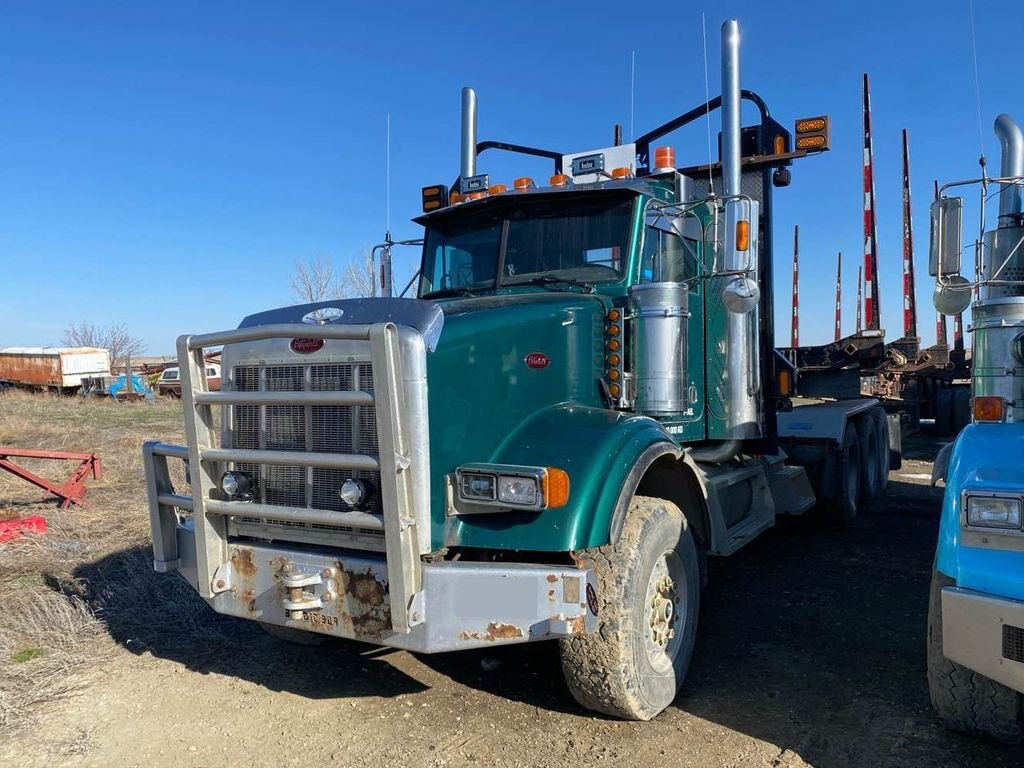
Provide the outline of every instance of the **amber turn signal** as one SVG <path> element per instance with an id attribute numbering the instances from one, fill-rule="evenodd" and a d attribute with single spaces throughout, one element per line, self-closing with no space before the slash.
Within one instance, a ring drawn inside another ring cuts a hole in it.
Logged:
<path id="1" fill-rule="evenodd" d="M 1003 422 L 1005 414 L 1005 402 L 1002 397 L 992 396 L 979 396 L 974 398 L 973 407 L 974 420 L 978 422 Z"/>
<path id="2" fill-rule="evenodd" d="M 557 508 L 565 506 L 568 502 L 570 491 L 570 480 L 566 471 L 558 468 L 549 467 L 545 470 L 542 480 L 542 491 L 547 508 Z"/>

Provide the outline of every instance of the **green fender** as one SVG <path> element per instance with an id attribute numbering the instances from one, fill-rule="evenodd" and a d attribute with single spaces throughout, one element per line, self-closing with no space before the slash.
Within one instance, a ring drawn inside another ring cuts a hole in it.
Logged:
<path id="1" fill-rule="evenodd" d="M 601 546 L 616 537 L 631 496 L 645 469 L 659 457 L 669 455 L 679 460 L 683 451 L 660 423 L 650 418 L 598 408 L 565 403 L 541 411 L 525 421 L 503 441 L 489 461 L 495 463 L 557 467 L 566 470 L 570 480 L 569 502 L 565 507 L 534 512 L 505 512 L 449 517 L 446 523 L 445 541 L 448 546 L 563 552 Z"/>

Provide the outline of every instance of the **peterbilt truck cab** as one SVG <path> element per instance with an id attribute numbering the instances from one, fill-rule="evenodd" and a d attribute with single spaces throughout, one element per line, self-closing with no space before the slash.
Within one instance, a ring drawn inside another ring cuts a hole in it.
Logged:
<path id="1" fill-rule="evenodd" d="M 177 341 L 188 446 L 148 443 L 144 450 L 156 570 L 182 575 L 217 612 L 258 622 L 274 635 L 299 641 L 348 638 L 427 653 L 557 638 L 569 690 L 582 705 L 622 718 L 650 719 L 671 703 L 683 682 L 694 645 L 707 555 L 728 556 L 772 526 L 778 514 L 802 514 L 815 505 L 840 521 L 853 516 L 865 495 L 878 492 L 889 467 L 888 421 L 873 399 L 792 407 L 794 372 L 773 350 L 771 304 L 771 192 L 789 183 L 791 161 L 828 148 L 827 118 L 797 121 L 795 137 L 771 117 L 762 98 L 739 87 L 739 30 L 735 21 L 723 25 L 723 94 L 628 144 L 569 154 L 476 139 L 476 95 L 464 90 L 460 173 L 456 183 L 423 189 L 423 256 L 414 298 L 386 297 L 288 307 L 250 315 L 235 330 L 182 337 Z M 667 133 L 722 109 L 721 162 L 678 168 L 671 150 L 650 145 Z M 551 159 L 552 176 L 495 185 L 476 165 L 487 148 Z M 204 375 L 203 351 L 222 346 L 223 388 L 211 392 Z M 754 103 L 761 121 L 740 130 L 740 100 Z M 173 484 L 170 460 L 188 461 L 188 489 Z"/>
<path id="2" fill-rule="evenodd" d="M 1024 735 L 1024 469 L 1021 458 L 1024 447 L 1024 192 L 1024 134 L 1010 115 L 1002 114 L 994 121 L 1002 152 L 1000 175 L 946 184 L 932 205 L 930 272 L 936 278 L 935 305 L 943 314 L 957 314 L 970 307 L 972 315 L 972 422 L 937 457 L 932 482 L 946 481 L 929 603 L 927 662 L 931 700 L 941 720 L 952 729 L 1018 742 Z M 985 203 L 998 196 L 998 213 L 995 224 L 975 246 L 977 268 L 972 280 L 961 276 L 963 198 L 954 194 L 964 188 L 977 187 L 982 231 L 985 227 Z"/>

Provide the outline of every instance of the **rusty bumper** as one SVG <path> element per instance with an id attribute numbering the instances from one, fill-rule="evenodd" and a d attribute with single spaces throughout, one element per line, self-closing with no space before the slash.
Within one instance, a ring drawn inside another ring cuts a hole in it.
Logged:
<path id="1" fill-rule="evenodd" d="M 331 553 L 307 551 L 297 547 L 260 543 L 230 544 L 228 560 L 217 569 L 213 585 L 214 597 L 206 601 L 219 613 L 302 630 L 427 653 L 562 637 L 597 630 L 595 573 L 570 567 L 525 564 L 444 562 L 422 564 L 423 585 L 414 608 L 422 612 L 422 621 L 408 633 L 392 632 L 386 562 L 382 556 L 341 550 Z M 188 525 L 177 526 L 178 572 L 196 588 L 195 541 Z"/>

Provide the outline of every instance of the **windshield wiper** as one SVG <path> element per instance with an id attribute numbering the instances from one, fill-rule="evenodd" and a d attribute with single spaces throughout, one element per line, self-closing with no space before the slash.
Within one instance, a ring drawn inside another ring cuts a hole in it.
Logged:
<path id="1" fill-rule="evenodd" d="M 528 280 L 513 282 L 505 282 L 502 286 L 507 287 L 522 285 L 530 285 L 535 286 L 546 287 L 557 285 L 566 285 L 580 288 L 585 293 L 593 293 L 595 289 L 591 283 L 586 282 L 564 277 L 560 277 L 550 274 L 546 274 Z"/>
<path id="2" fill-rule="evenodd" d="M 466 288 L 460 287 L 448 287 L 429 292 L 419 297 L 424 300 L 450 297 L 457 296 L 471 298 L 477 296 L 473 292 Z"/>

